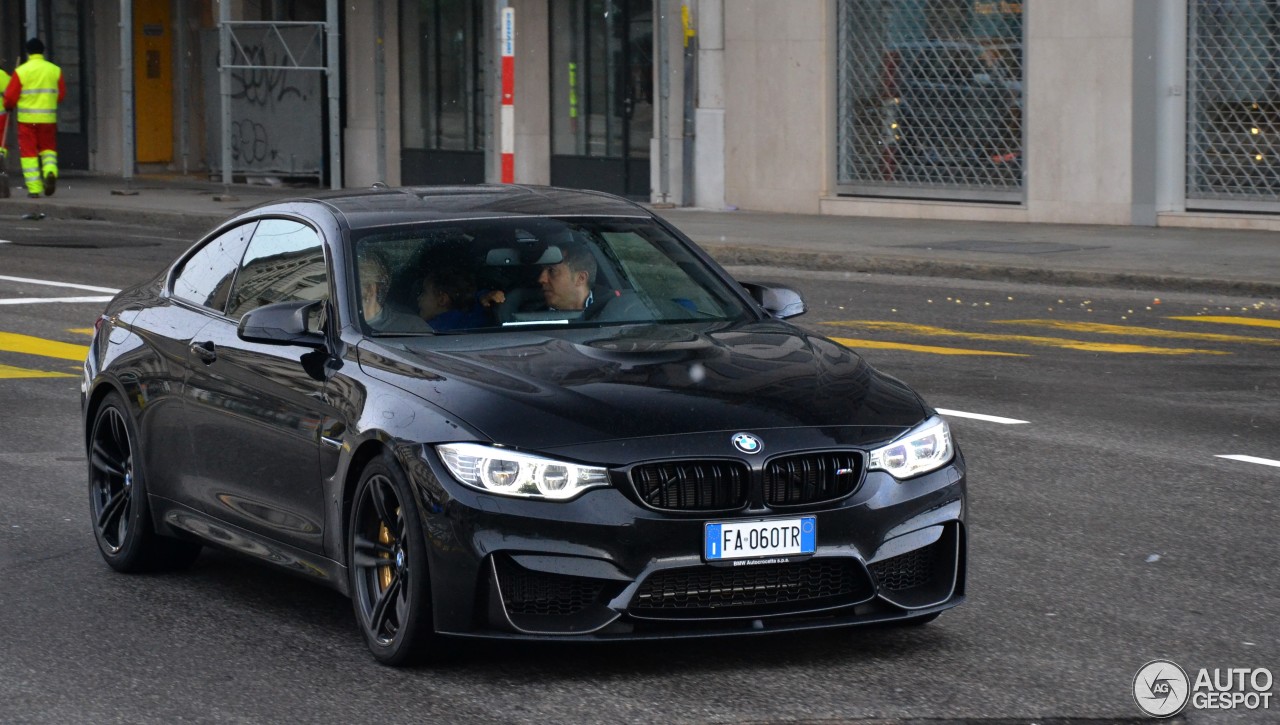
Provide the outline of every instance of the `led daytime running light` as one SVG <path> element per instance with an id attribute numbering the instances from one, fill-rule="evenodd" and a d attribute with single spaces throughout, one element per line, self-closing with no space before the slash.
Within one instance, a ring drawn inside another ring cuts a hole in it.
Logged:
<path id="1" fill-rule="evenodd" d="M 887 446 L 871 451 L 869 469 L 886 471 L 898 479 L 905 479 L 937 469 L 950 462 L 954 453 L 949 427 L 943 418 L 933 417 Z"/>
<path id="2" fill-rule="evenodd" d="M 477 489 L 502 495 L 563 501 L 573 498 L 589 488 L 608 485 L 608 474 L 606 468 L 586 466 L 479 444 L 460 443 L 437 445 L 436 450 L 444 464 L 458 481 Z"/>

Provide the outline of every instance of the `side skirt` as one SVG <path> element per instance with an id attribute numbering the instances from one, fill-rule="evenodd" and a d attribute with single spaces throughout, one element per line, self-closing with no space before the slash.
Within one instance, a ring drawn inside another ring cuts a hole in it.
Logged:
<path id="1" fill-rule="evenodd" d="M 278 567 L 289 572 L 317 582 L 350 596 L 347 568 L 339 562 L 257 535 L 166 498 L 150 495 L 149 502 L 157 532 L 162 535 L 193 540 Z"/>

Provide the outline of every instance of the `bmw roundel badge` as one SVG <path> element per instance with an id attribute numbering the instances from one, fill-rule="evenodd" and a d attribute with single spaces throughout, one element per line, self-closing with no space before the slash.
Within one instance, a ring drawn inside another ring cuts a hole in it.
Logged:
<path id="1" fill-rule="evenodd" d="M 733 436 L 732 441 L 735 448 L 744 453 L 749 454 L 755 454 L 759 452 L 763 449 L 763 442 L 753 435 L 746 433 L 738 433 Z"/>

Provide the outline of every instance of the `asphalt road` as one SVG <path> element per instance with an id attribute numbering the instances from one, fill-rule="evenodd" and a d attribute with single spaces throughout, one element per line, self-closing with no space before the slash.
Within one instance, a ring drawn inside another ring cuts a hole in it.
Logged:
<path id="1" fill-rule="evenodd" d="M 1067 289 L 948 280 L 739 268 L 740 280 L 778 280 L 802 290 L 811 310 L 797 321 L 858 349 L 876 366 L 905 380 L 948 415 L 969 463 L 971 518 L 969 601 L 924 628 L 860 630 L 718 641 L 606 646 L 472 645 L 456 663 L 399 671 L 377 665 L 366 653 L 347 600 L 318 586 L 209 550 L 188 573 L 162 576 L 115 575 L 100 561 L 89 526 L 74 346 L 83 345 L 102 302 L 28 302 L 32 298 L 104 295 L 7 277 L 116 289 L 155 273 L 193 237 L 188 231 L 48 220 L 8 226 L 0 237 L 0 523 L 0 722 L 690 722 L 1139 721 L 1131 690 L 1135 674 L 1149 659 L 1170 658 L 1193 675 L 1199 668 L 1280 667 L 1277 507 L 1280 468 L 1220 456 L 1280 460 L 1280 327 L 1256 324 L 1280 319 L 1274 302 L 1145 291 Z M 1267 711 L 1185 711 L 1185 722 L 1275 722 L 1280 702 Z M 1013 423 L 971 418 L 970 413 L 1020 421 Z"/>

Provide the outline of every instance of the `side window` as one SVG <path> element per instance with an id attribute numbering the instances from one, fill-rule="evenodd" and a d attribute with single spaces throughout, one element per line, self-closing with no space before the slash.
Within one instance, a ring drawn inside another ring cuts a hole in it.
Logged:
<path id="1" fill-rule="evenodd" d="M 226 306 L 234 276 L 256 224 L 252 222 L 229 230 L 211 240 L 192 255 L 175 277 L 172 293 L 178 298 L 222 312 Z"/>
<path id="2" fill-rule="evenodd" d="M 236 320 L 247 312 L 258 307 L 279 302 L 326 299 L 329 295 L 328 277 L 321 238 L 316 231 L 299 222 L 283 219 L 265 219 L 260 222 L 252 238 L 236 279 L 228 315 Z"/>

